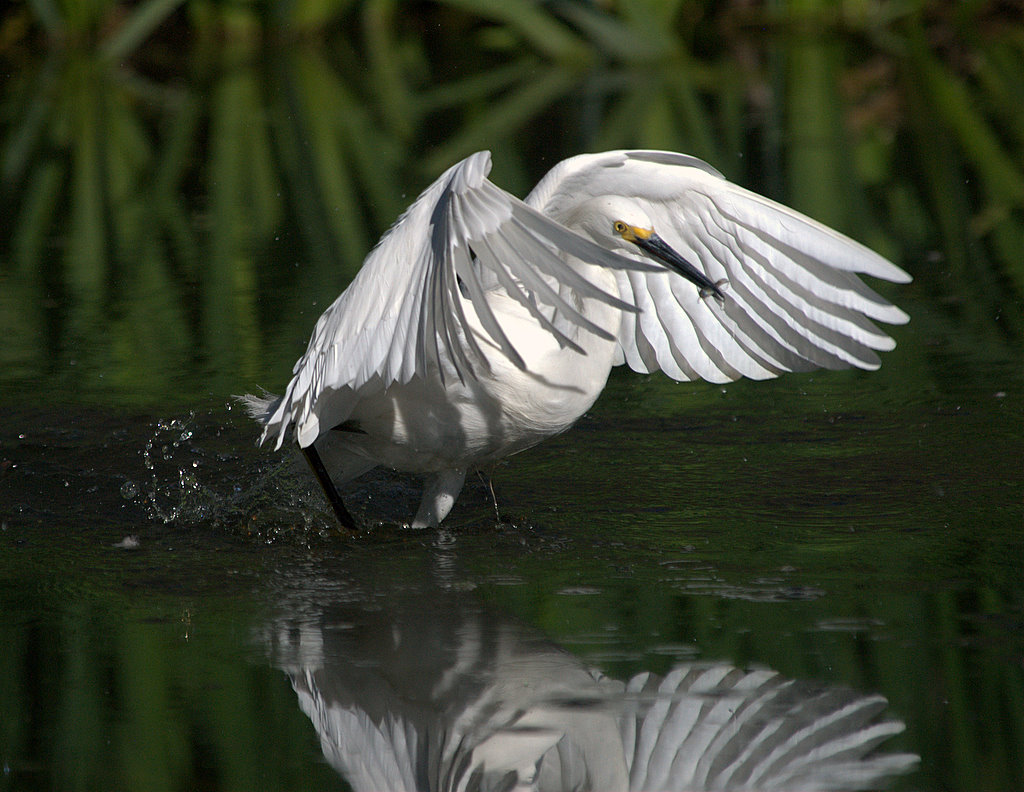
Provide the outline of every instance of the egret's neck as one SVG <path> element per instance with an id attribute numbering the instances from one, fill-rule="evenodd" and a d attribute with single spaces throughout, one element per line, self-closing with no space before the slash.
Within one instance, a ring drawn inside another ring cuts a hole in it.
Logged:
<path id="1" fill-rule="evenodd" d="M 612 365 L 621 319 L 621 311 L 599 299 L 584 296 L 564 283 L 550 281 L 549 286 L 558 293 L 560 298 L 589 322 L 605 331 L 611 338 L 602 337 L 563 311 L 547 307 L 541 309 L 547 320 L 577 348 L 567 345 L 539 321 L 531 311 L 502 290 L 489 292 L 488 301 L 496 319 L 525 364 L 525 371 L 517 368 L 472 317 L 476 337 L 487 358 L 494 376 L 490 387 L 509 388 L 518 392 L 514 398 L 507 394 L 501 400 L 506 404 L 522 404 L 525 410 L 546 411 L 545 403 L 552 405 L 557 412 L 575 413 L 569 422 L 575 421 L 593 402 L 603 388 Z M 573 261 L 570 265 L 593 285 L 613 297 L 619 297 L 614 273 L 604 268 Z M 560 404 L 564 400 L 573 404 Z"/>

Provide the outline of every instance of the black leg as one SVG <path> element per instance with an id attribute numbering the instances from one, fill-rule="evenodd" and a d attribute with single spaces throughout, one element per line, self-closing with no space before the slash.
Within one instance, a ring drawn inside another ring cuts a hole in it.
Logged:
<path id="1" fill-rule="evenodd" d="M 359 532 L 355 521 L 344 505 L 318 453 L 312 444 L 300 450 L 302 450 L 325 495 L 333 508 L 337 518 L 343 527 L 352 532 Z"/>

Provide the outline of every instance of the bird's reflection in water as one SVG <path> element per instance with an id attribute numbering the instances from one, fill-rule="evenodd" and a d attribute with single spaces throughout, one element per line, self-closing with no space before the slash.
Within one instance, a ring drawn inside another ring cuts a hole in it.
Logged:
<path id="1" fill-rule="evenodd" d="M 880 742 L 903 730 L 903 723 L 886 717 L 884 697 L 786 679 L 771 670 L 742 670 L 726 664 L 682 664 L 663 677 L 643 672 L 623 682 L 606 676 L 518 623 L 486 611 L 469 596 L 431 588 L 347 605 L 328 606 L 299 617 L 294 609 L 268 631 L 273 661 L 289 674 L 301 706 L 316 728 L 326 758 L 355 790 L 773 790 L 842 790 L 875 788 L 916 765 L 917 756 L 877 751 Z"/>

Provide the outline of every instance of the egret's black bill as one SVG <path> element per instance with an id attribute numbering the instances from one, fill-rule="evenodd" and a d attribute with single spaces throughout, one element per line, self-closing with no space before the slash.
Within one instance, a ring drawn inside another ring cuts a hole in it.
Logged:
<path id="1" fill-rule="evenodd" d="M 720 301 L 724 301 L 724 296 L 718 284 L 712 281 L 684 258 L 661 238 L 655 233 L 645 239 L 638 238 L 635 243 L 649 255 L 692 282 L 699 288 L 701 297 L 712 295 Z"/>

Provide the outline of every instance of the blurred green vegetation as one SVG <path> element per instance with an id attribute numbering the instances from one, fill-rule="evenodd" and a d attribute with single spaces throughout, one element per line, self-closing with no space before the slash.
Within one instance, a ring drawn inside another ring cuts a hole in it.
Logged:
<path id="1" fill-rule="evenodd" d="M 904 360 L 924 381 L 931 377 L 926 346 L 954 335 L 980 354 L 1019 355 L 1024 317 L 1024 24 L 1006 5 L 993 2 L 787 3 L 627 0 L 616 3 L 461 0 L 411 4 L 385 0 L 220 1 L 216 0 L 31 0 L 0 15 L 0 64 L 7 76 L 0 95 L 0 385 L 24 392 L 43 380 L 60 397 L 143 403 L 282 383 L 319 313 L 352 276 L 371 245 L 421 188 L 455 160 L 484 147 L 495 152 L 495 181 L 522 195 L 551 164 L 581 151 L 638 146 L 682 150 L 705 158 L 731 178 L 798 207 L 881 250 L 916 276 L 915 285 L 889 293 L 914 314 L 914 328 L 899 335 Z"/>
<path id="2" fill-rule="evenodd" d="M 190 555 L 183 571 L 181 554 L 161 554 L 163 568 L 156 573 L 150 562 L 120 554 L 112 565 L 109 554 L 77 546 L 73 560 L 66 556 L 70 543 L 65 541 L 49 553 L 65 570 L 59 577 L 38 553 L 4 550 L 24 565 L 21 569 L 6 566 L 0 579 L 0 638 L 5 648 L 0 661 L 0 760 L 3 764 L 1 790 L 279 790 L 338 789 L 338 777 L 317 756 L 316 740 L 286 678 L 267 663 L 251 632 L 258 626 L 254 603 L 240 579 L 248 580 L 248 568 L 230 584 L 220 569 L 198 574 L 202 563 Z M 222 548 L 214 556 L 223 564 L 259 564 L 251 552 Z"/>

